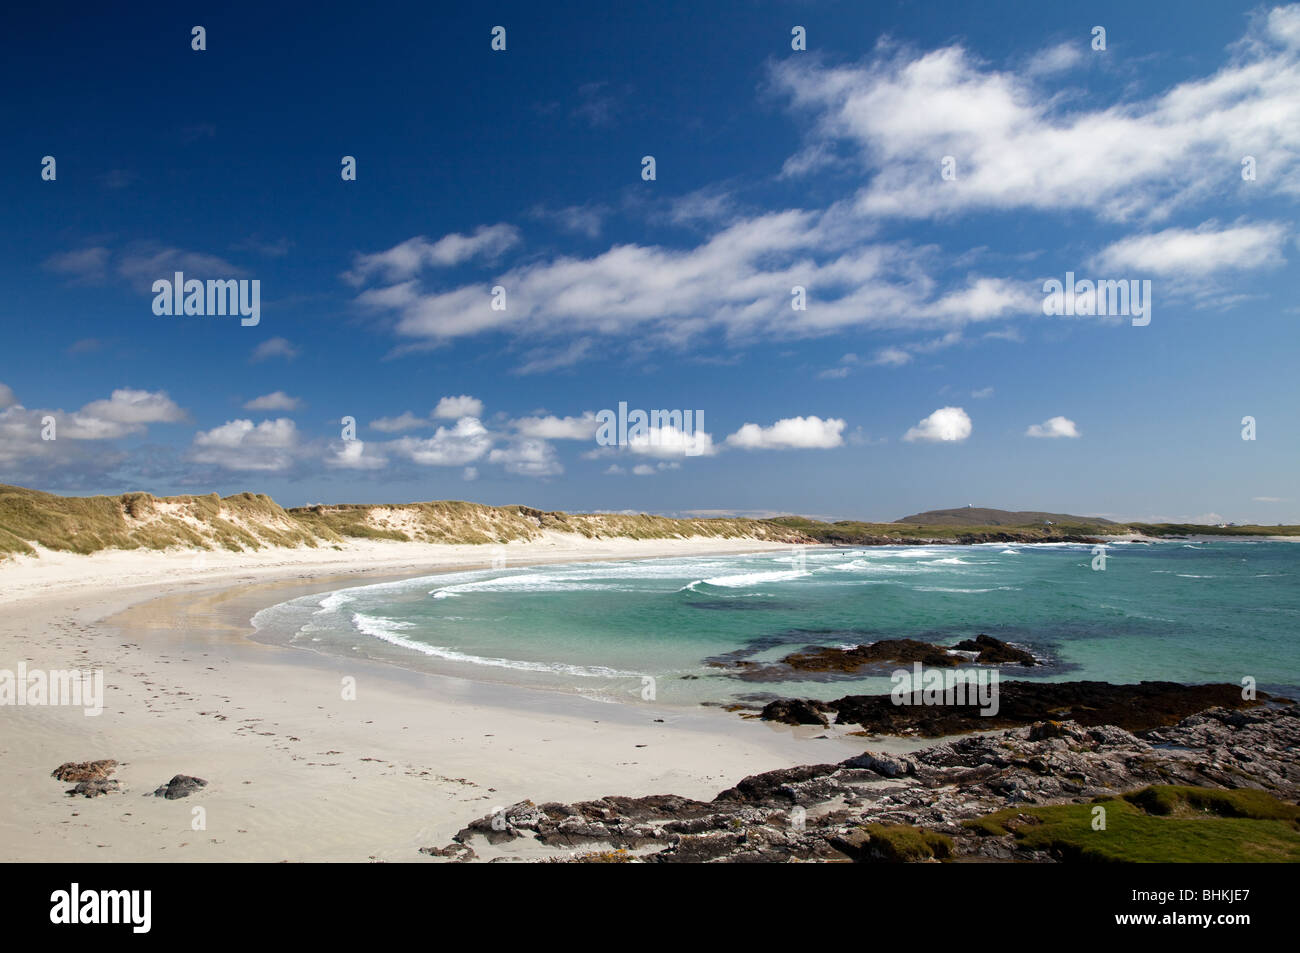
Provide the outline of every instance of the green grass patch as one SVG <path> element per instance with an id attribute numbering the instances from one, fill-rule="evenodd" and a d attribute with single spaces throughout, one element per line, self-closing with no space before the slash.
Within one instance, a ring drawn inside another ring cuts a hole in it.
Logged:
<path id="1" fill-rule="evenodd" d="M 953 843 L 949 836 L 907 825 L 889 825 L 874 823 L 861 828 L 870 836 L 869 846 L 883 855 L 884 859 L 890 862 L 918 862 L 936 859 L 945 859 L 952 855 Z"/>
<path id="2" fill-rule="evenodd" d="M 1225 790 L 1185 786 L 1157 785 L 1130 792 L 1118 798 L 1099 798 L 1091 803 L 1032 807 L 1014 807 L 964 822 L 964 826 L 990 836 L 1013 834 L 1019 846 L 1053 853 L 1069 861 L 1141 863 L 1148 862 L 1213 863 L 1246 862 L 1300 862 L 1300 808 L 1261 791 L 1247 789 Z M 1093 828 L 1096 806 L 1105 808 L 1105 830 Z"/>

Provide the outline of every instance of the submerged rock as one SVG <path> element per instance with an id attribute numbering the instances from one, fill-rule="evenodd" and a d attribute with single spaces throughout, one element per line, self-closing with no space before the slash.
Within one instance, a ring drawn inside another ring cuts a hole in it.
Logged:
<path id="1" fill-rule="evenodd" d="M 954 668 L 966 665 L 994 665 L 1012 664 L 1028 667 L 1042 664 L 1030 652 L 981 633 L 973 640 L 967 639 L 950 648 L 913 639 L 885 639 L 848 648 L 810 646 L 805 651 L 787 655 L 775 662 L 763 663 L 724 657 L 708 660 L 709 666 L 729 669 L 734 677 L 747 681 L 763 682 L 807 678 L 810 674 L 834 677 L 854 674 L 864 670 L 885 672 L 892 668 L 918 663 L 930 668 Z M 976 652 L 974 660 L 963 653 Z"/>

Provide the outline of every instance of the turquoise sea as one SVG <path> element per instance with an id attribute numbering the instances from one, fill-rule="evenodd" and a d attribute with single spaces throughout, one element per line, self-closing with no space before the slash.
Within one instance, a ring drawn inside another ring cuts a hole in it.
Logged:
<path id="1" fill-rule="evenodd" d="M 1300 697 L 1300 543 L 1178 540 L 1149 544 L 1110 544 L 1104 570 L 1095 570 L 1093 546 L 1077 544 L 821 548 L 762 554 L 575 563 L 441 574 L 314 595 L 264 609 L 253 619 L 260 636 L 335 655 L 358 656 L 475 679 L 520 683 L 622 702 L 694 705 L 789 695 L 826 698 L 890 690 L 889 674 L 815 681 L 745 682 L 712 661 L 771 661 L 810 645 L 852 645 L 884 638 L 914 638 L 949 645 L 982 632 L 1028 648 L 1048 663 L 1041 668 L 1003 668 L 1003 677 L 1236 683 L 1251 675 L 1261 689 Z"/>

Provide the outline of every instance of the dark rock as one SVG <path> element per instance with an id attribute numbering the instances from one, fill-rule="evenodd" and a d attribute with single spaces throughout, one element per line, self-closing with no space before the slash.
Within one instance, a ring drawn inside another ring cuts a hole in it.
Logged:
<path id="1" fill-rule="evenodd" d="M 763 720 L 780 722 L 792 725 L 816 725 L 824 727 L 829 725 L 823 704 L 812 700 L 794 699 L 780 699 L 770 703 L 763 708 L 760 716 Z"/>
<path id="2" fill-rule="evenodd" d="M 207 786 L 208 782 L 200 778 L 178 774 L 159 787 L 153 792 L 154 796 L 169 799 L 177 799 L 186 797 L 198 791 Z"/>
<path id="3" fill-rule="evenodd" d="M 978 704 L 924 705 L 921 691 L 914 694 L 907 705 L 896 704 L 891 695 L 849 696 L 820 704 L 823 710 L 835 710 L 837 724 L 857 724 L 871 734 L 937 737 L 1023 725 L 1050 720 L 1072 720 L 1084 727 L 1112 725 L 1134 732 L 1172 725 L 1181 719 L 1210 707 L 1247 708 L 1261 703 L 1241 699 L 1241 686 L 1230 684 L 1185 685 L 1168 682 L 1146 682 L 1124 685 L 1095 681 L 1057 682 L 1001 681 L 998 686 L 998 711 L 984 716 Z M 1260 701 L 1268 697 L 1260 692 Z"/>
<path id="4" fill-rule="evenodd" d="M 954 645 L 955 649 L 963 651 L 973 651 L 978 653 L 976 660 L 978 664 L 1016 664 L 1026 666 L 1032 666 L 1040 664 L 1031 653 L 984 634 L 978 634 L 974 640 L 964 640 Z"/>

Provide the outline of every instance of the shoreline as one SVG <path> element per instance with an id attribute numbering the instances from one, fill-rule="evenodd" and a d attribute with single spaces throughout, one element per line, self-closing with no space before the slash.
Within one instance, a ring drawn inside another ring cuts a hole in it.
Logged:
<path id="1" fill-rule="evenodd" d="M 217 554 L 216 565 L 159 568 L 158 554 L 122 553 L 113 558 L 64 557 L 49 566 L 44 579 L 0 569 L 0 668 L 104 669 L 106 710 L 95 718 L 69 707 L 0 707 L 0 754 L 8 768 L 9 794 L 0 807 L 0 859 L 12 861 L 117 862 L 168 861 L 321 861 L 438 862 L 420 849 L 452 844 L 468 825 L 527 800 L 573 804 L 616 793 L 633 799 L 669 795 L 707 802 L 748 777 L 795 775 L 866 756 L 907 760 L 945 737 L 861 737 L 853 725 L 787 725 L 736 716 L 720 707 L 681 708 L 653 702 L 604 702 L 579 694 L 410 669 L 387 661 L 347 658 L 256 639 L 250 618 L 259 610 L 300 596 L 439 573 L 489 568 L 483 547 L 369 542 L 356 552 Z M 512 566 L 789 550 L 789 544 L 731 540 L 569 540 L 510 545 Z M 88 800 L 64 795 L 70 786 L 49 776 L 61 763 L 118 760 L 113 778 L 124 790 Z M 176 774 L 204 778 L 209 786 L 180 801 L 150 796 Z M 523 838 L 478 849 L 480 859 L 534 859 L 537 844 Z M 954 735 L 978 746 L 1004 732 Z M 356 699 L 343 698 L 342 679 L 355 679 Z"/>
<path id="2" fill-rule="evenodd" d="M 461 547 L 419 546 L 428 557 L 413 560 L 409 549 L 385 562 L 218 566 L 120 586 L 105 578 L 60 579 L 24 590 L 0 574 L 0 667 L 104 669 L 106 707 L 96 718 L 69 707 L 5 707 L 0 753 L 9 769 L 9 791 L 0 810 L 0 858 L 11 861 L 426 861 L 417 848 L 445 841 L 473 817 L 530 796 L 572 801 L 616 790 L 645 795 L 669 792 L 704 797 L 757 772 L 853 756 L 863 745 L 845 733 L 752 723 L 715 709 L 684 711 L 645 704 L 608 704 L 573 695 L 416 672 L 386 663 L 334 658 L 249 639 L 251 611 L 303 594 L 388 578 L 482 567 L 483 556 L 467 561 Z M 785 549 L 785 544 L 680 541 L 598 541 L 571 551 L 520 545 L 513 552 L 541 563 Z M 124 792 L 95 798 L 68 797 L 50 772 L 64 762 L 115 758 Z M 210 786 L 184 800 L 170 801 L 147 795 L 177 773 L 205 778 Z M 341 698 L 341 678 L 356 678 L 356 700 Z M 193 830 L 196 807 L 204 808 L 206 830 Z M 912 750 L 920 743 L 900 738 L 896 750 Z"/>

